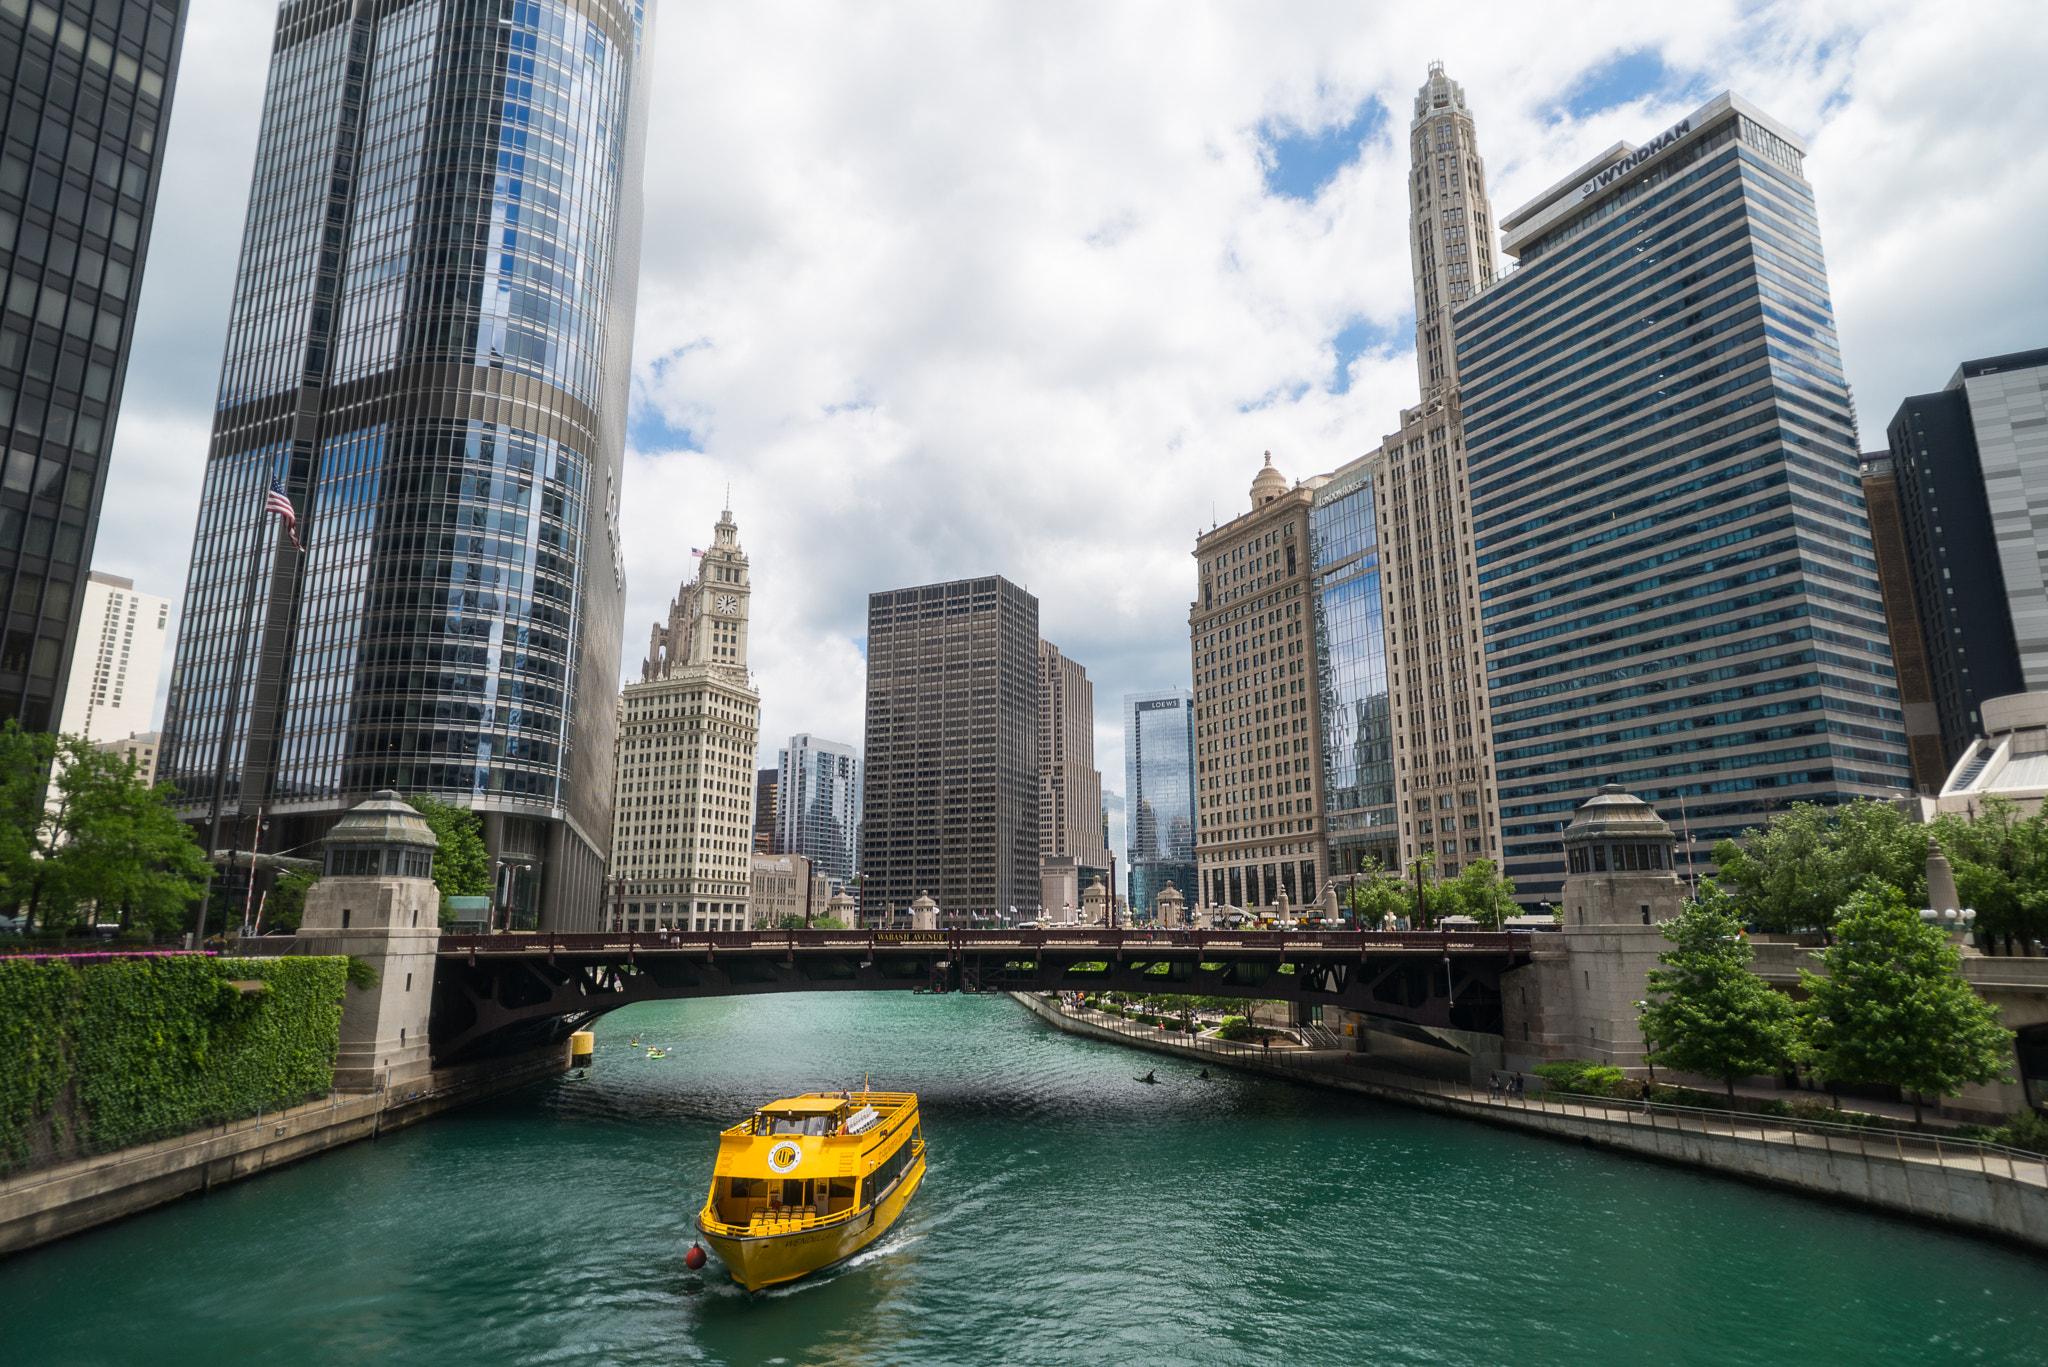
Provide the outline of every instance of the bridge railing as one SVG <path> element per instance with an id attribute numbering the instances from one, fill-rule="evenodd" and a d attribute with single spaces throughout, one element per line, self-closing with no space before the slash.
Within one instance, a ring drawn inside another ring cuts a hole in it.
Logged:
<path id="1" fill-rule="evenodd" d="M 1454 931 L 1118 930 L 1054 927 L 1033 929 L 861 930 L 771 930 L 703 932 L 523 932 L 440 936 L 441 953 L 602 953 L 623 951 L 902 950 L 926 946 L 967 953 L 1090 950 L 1118 954 L 1155 949 L 1230 950 L 1286 954 L 1335 951 L 1350 954 L 1394 951 L 1472 954 L 1526 953 L 1532 946 L 1531 931 Z"/>

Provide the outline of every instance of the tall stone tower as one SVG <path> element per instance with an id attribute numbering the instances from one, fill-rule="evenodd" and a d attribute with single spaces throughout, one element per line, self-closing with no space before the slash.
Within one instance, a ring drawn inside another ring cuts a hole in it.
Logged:
<path id="1" fill-rule="evenodd" d="M 711 932 L 749 929 L 759 701 L 746 667 L 751 599 L 748 562 L 729 508 L 722 512 L 696 578 L 681 585 L 664 622 L 654 623 L 640 680 L 621 691 L 610 887 L 604 922 L 620 930 L 645 932 L 664 928 Z"/>
<path id="2" fill-rule="evenodd" d="M 1395 778 L 1401 810 L 1400 846 L 1406 867 L 1425 860 L 1435 877 L 1449 878 L 1477 859 L 1501 862 L 1503 853 L 1479 632 L 1478 583 L 1465 453 L 1465 432 L 1451 312 L 1494 281 L 1493 225 L 1473 123 L 1461 87 L 1432 62 L 1411 123 L 1411 257 L 1414 270 L 1421 402 L 1401 414 L 1401 429 L 1383 440 L 1374 479 L 1378 496 Z"/>
<path id="3" fill-rule="evenodd" d="M 428 1030 L 438 945 L 440 896 L 431 874 L 438 840 L 423 818 L 391 790 L 382 790 L 344 814 L 326 834 L 323 876 L 306 891 L 298 952 L 319 955 L 352 955 L 364 960 L 379 975 L 375 987 L 345 989 L 334 1085 L 347 1092 L 394 1086 L 426 1075 L 431 1069 Z"/>
<path id="4" fill-rule="evenodd" d="M 1428 79 L 1416 96 L 1411 126 L 1410 239 L 1416 302 L 1416 351 L 1422 394 L 1426 400 L 1458 385 L 1457 365 L 1451 326 L 1452 309 L 1492 283 L 1495 273 L 1491 214 L 1474 122 L 1459 84 L 1446 77 L 1441 61 L 1430 63 Z"/>

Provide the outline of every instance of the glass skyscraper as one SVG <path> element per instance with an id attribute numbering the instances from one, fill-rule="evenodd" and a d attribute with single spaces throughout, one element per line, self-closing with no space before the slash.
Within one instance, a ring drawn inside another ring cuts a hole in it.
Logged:
<path id="1" fill-rule="evenodd" d="M 7 275 L 0 301 L 0 427 L 6 434 L 0 471 L 0 716 L 38 731 L 56 726 L 94 542 L 158 183 L 163 135 L 176 78 L 186 12 L 184 3 L 102 0 L 98 4 L 0 0 L 0 258 Z"/>
<path id="2" fill-rule="evenodd" d="M 350 805 L 379 788 L 433 793 L 483 813 L 501 909 L 553 929 L 597 924 L 609 812 L 624 579 L 616 526 L 639 236 L 647 16 L 638 3 L 571 5 L 554 0 L 430 0 L 365 7 L 338 0 L 299 0 L 280 9 L 172 688 L 163 759 L 195 819 L 208 816 L 217 788 L 232 819 L 271 813 L 271 848 L 302 847 Z M 264 507 L 274 481 L 297 508 L 300 551 Z"/>
<path id="3" fill-rule="evenodd" d="M 1516 269 L 1455 313 L 1467 449 L 1459 455 L 1470 489 L 1506 870 L 1529 902 L 1556 896 L 1566 870 L 1559 835 L 1578 804 L 1612 781 L 1649 800 L 1689 840 L 1692 858 L 1794 802 L 1892 796 L 1910 790 L 1902 721 L 1858 473 L 1857 433 L 1843 374 L 1813 198 L 1799 138 L 1744 101 L 1725 93 L 1641 148 L 1619 145 L 1501 222 Z"/>
<path id="4" fill-rule="evenodd" d="M 1198 902 L 1195 851 L 1193 697 L 1187 688 L 1126 694 L 1123 700 L 1126 771 L 1129 905 L 1136 916 L 1150 916 L 1160 893 L 1171 883 L 1190 906 Z"/>
<path id="5" fill-rule="evenodd" d="M 861 812 L 861 767 L 857 749 L 851 745 L 799 733 L 780 752 L 776 806 L 776 852 L 802 855 L 811 859 L 818 873 L 848 881 L 856 873 Z"/>
<path id="6" fill-rule="evenodd" d="M 2048 566 L 2043 565 L 2044 533 L 2036 527 L 2034 509 L 2048 500 L 2048 348 L 1963 362 L 1943 391 L 1907 397 L 1886 430 L 1904 552 L 1893 592 L 1912 609 L 1894 622 L 1898 638 L 1915 637 L 1924 646 L 1931 704 L 1909 730 L 1936 732 L 1942 754 L 1935 789 L 1984 729 L 1980 708 L 1985 699 L 2048 688 Z"/>
<path id="7" fill-rule="evenodd" d="M 1309 519 L 1317 686 L 1321 699 L 1321 733 L 1329 867 L 1332 877 L 1374 866 L 1400 872 L 1393 749 L 1374 476 L 1380 462 L 1377 455 L 1350 463 L 1318 485 Z"/>

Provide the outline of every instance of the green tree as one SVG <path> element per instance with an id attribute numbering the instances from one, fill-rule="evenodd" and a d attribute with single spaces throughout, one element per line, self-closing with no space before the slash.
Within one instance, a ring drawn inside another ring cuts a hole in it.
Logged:
<path id="1" fill-rule="evenodd" d="M 1863 799 L 1833 808 L 1802 802 L 1773 817 L 1765 828 L 1746 830 L 1740 843 L 1723 839 L 1715 845 L 1713 857 L 1723 885 L 1731 885 L 1739 913 L 1753 924 L 1772 931 L 1828 930 L 1837 910 L 1872 879 L 1905 891 L 1909 897 L 1922 896 L 1925 885 L 1926 829 L 1912 824 L 1892 804 Z"/>
<path id="2" fill-rule="evenodd" d="M 53 869 L 49 860 L 58 842 L 57 814 L 46 801 L 49 778 L 57 752 L 57 737 L 41 732 L 25 732 L 11 719 L 0 725 L 0 905 L 24 917 L 24 933 L 32 932 L 41 912 Z"/>
<path id="3" fill-rule="evenodd" d="M 54 885 L 76 919 L 105 919 L 113 912 L 124 927 L 138 920 L 158 933 L 177 934 L 202 892 L 211 871 L 189 828 L 175 816 L 171 784 L 145 785 L 132 759 L 103 752 L 82 738 L 68 737 L 59 740 L 55 792 L 61 842 L 50 862 L 55 866 Z"/>
<path id="4" fill-rule="evenodd" d="M 1344 895 L 1344 903 L 1356 918 L 1361 928 L 1378 929 L 1389 915 L 1411 914 L 1415 908 L 1412 889 L 1396 874 L 1384 868 L 1375 860 L 1355 875 Z"/>
<path id="5" fill-rule="evenodd" d="M 1661 930 L 1674 947 L 1658 955 L 1662 967 L 1649 973 L 1648 989 L 1654 1000 L 1640 1005 L 1640 1028 L 1650 1047 L 1646 1056 L 1651 1064 L 1723 1079 L 1732 1101 L 1734 1079 L 1777 1069 L 1792 1057 L 1795 1045 L 1794 1010 L 1788 999 L 1748 971 L 1754 951 L 1747 941 L 1732 898 L 1709 880 L 1701 885 L 1699 896 Z"/>
<path id="6" fill-rule="evenodd" d="M 1479 859 L 1466 864 L 1455 877 L 1442 883 L 1434 890 L 1436 905 L 1431 908 L 1437 916 L 1462 914 L 1471 917 L 1489 929 L 1498 929 L 1504 918 L 1518 913 L 1519 908 L 1514 901 L 1515 884 L 1502 875 L 1497 865 L 1491 860 Z"/>
<path id="7" fill-rule="evenodd" d="M 280 929 L 296 931 L 303 922 L 305 898 L 308 891 L 321 875 L 317 870 L 299 870 L 285 873 L 279 877 L 269 893 L 263 907 L 263 919 L 266 924 Z"/>
<path id="8" fill-rule="evenodd" d="M 1982 933 L 2030 940 L 2048 935 L 2048 819 L 2039 814 L 2026 815 L 2012 802 L 1994 795 L 1985 797 L 1973 816 L 1947 812 L 1932 822 L 1932 832 L 1952 866 L 1961 903 L 1978 911 L 1977 927 Z"/>
<path id="9" fill-rule="evenodd" d="M 2013 1037 L 1999 1024 L 1997 1008 L 1978 997 L 1956 971 L 1961 957 L 1938 926 L 1922 920 L 1914 906 L 1893 888 L 1880 886 L 1855 894 L 1839 915 L 1836 943 L 1821 954 L 1826 976 L 1800 972 L 1807 999 L 1798 1004 L 1799 1057 L 1830 1081 L 1895 1085 L 1913 1093 L 1917 1125 L 1925 1096 L 1954 1096 L 1966 1085 L 2004 1079 Z"/>
<path id="10" fill-rule="evenodd" d="M 439 920 L 446 926 L 456 919 L 448 900 L 452 896 L 489 896 L 491 892 L 489 858 L 482 836 L 482 822 L 475 812 L 423 793 L 408 795 L 404 800 L 420 814 L 441 842 L 434 856 L 434 880 L 440 892 Z"/>
<path id="11" fill-rule="evenodd" d="M 124 926 L 138 920 L 161 932 L 175 933 L 203 887 L 208 869 L 187 828 L 175 817 L 169 785 L 153 789 L 141 781 L 132 761 L 103 752 L 82 737 L 60 737 L 22 731 L 12 720 L 0 728 L 0 903 L 22 911 L 25 931 L 56 932 L 89 919 L 117 916 Z"/>

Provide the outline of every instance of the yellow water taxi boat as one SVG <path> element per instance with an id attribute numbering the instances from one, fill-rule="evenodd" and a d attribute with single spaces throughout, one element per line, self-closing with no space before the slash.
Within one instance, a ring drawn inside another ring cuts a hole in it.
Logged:
<path id="1" fill-rule="evenodd" d="M 696 1226 L 738 1283 L 751 1291 L 795 1279 L 845 1260 L 876 1240 L 891 1227 L 920 1185 L 927 1167 L 915 1093 L 863 1092 L 811 1094 L 772 1102 L 722 1133 L 712 1184 Z"/>

